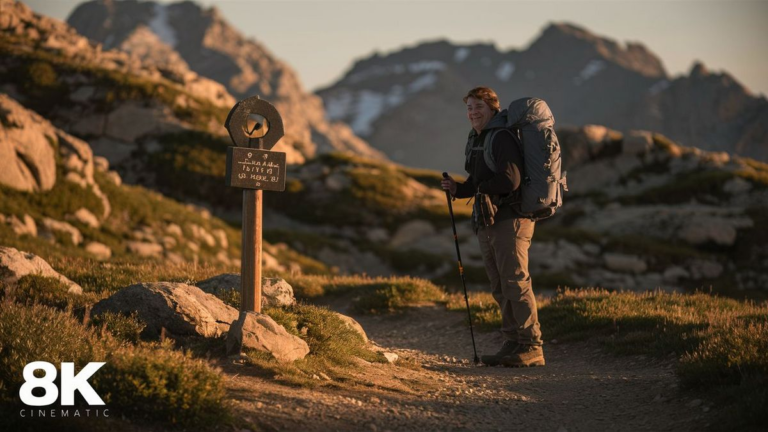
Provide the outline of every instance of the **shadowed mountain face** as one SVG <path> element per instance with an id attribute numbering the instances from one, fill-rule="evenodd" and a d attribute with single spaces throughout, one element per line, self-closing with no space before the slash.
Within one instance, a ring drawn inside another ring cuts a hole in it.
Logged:
<path id="1" fill-rule="evenodd" d="M 526 50 L 501 52 L 491 45 L 455 45 L 445 41 L 423 43 L 385 56 L 377 54 L 357 62 L 339 82 L 317 93 L 324 99 L 329 119 L 349 122 L 354 131 L 398 162 L 430 168 L 463 171 L 461 154 L 468 129 L 462 98 L 470 88 L 481 85 L 494 87 L 504 105 L 517 98 L 529 96 L 541 97 L 549 103 L 559 125 L 603 124 L 619 130 L 642 129 L 658 131 L 680 142 L 705 149 L 731 152 L 760 159 L 768 159 L 768 134 L 764 127 L 768 104 L 765 99 L 754 96 L 726 73 L 714 74 L 697 64 L 689 75 L 673 79 L 667 74 L 659 58 L 639 43 L 620 44 L 569 24 L 551 24 Z"/>
<path id="2" fill-rule="evenodd" d="M 216 8 L 205 9 L 193 2 L 187 1 L 166 5 L 150 2 L 98 0 L 80 4 L 66 21 L 84 36 L 103 44 L 105 48 L 119 48 L 143 59 L 170 68 L 187 68 L 224 85 L 235 98 L 240 99 L 256 95 L 268 100 L 280 111 L 286 126 L 286 139 L 306 157 L 330 151 L 347 151 L 367 157 L 384 158 L 383 154 L 368 145 L 343 124 L 332 124 L 327 121 L 321 99 L 304 91 L 295 72 L 286 64 L 276 59 L 268 49 L 253 39 L 247 39 L 225 21 Z"/>

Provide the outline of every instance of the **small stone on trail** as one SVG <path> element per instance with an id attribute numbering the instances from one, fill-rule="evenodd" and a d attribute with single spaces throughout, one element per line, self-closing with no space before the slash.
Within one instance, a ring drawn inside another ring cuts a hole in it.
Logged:
<path id="1" fill-rule="evenodd" d="M 695 399 L 688 403 L 689 408 L 690 407 L 697 407 L 701 405 L 702 404 L 702 400 L 700 399 Z"/>
<path id="2" fill-rule="evenodd" d="M 319 375 L 322 379 L 327 381 L 331 381 L 331 379 L 327 374 L 320 372 Z"/>
<path id="3" fill-rule="evenodd" d="M 395 353 L 388 352 L 384 352 L 383 355 L 389 363 L 393 363 L 398 360 L 399 356 Z"/>

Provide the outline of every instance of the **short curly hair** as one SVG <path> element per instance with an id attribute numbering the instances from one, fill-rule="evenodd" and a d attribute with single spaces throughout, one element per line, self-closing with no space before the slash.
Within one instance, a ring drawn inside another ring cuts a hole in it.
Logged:
<path id="1" fill-rule="evenodd" d="M 472 97 L 476 99 L 482 100 L 493 110 L 497 112 L 500 111 L 500 103 L 497 95 L 494 90 L 488 87 L 479 86 L 471 89 L 463 99 L 463 102 L 466 103 L 469 98 Z"/>

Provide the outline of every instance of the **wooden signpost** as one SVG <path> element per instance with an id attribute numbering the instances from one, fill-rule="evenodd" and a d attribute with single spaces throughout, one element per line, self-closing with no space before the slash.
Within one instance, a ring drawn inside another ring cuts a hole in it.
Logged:
<path id="1" fill-rule="evenodd" d="M 284 130 L 281 116 L 272 105 L 256 96 L 238 102 L 229 113 L 225 125 L 235 146 L 227 148 L 226 186 L 243 188 L 241 283 L 241 311 L 261 312 L 262 220 L 263 190 L 284 191 L 286 179 L 286 153 L 269 151 L 284 135 Z"/>

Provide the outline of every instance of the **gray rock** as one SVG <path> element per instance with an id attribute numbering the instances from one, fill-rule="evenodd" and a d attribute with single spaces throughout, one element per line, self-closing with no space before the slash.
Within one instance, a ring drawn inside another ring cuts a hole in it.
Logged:
<path id="1" fill-rule="evenodd" d="M 109 161 L 105 158 L 101 156 L 94 156 L 93 161 L 95 170 L 99 171 L 100 172 L 105 173 L 109 171 Z"/>
<path id="2" fill-rule="evenodd" d="M 633 273 L 637 274 L 647 271 L 647 264 L 640 258 L 636 256 L 614 253 L 606 253 L 603 257 L 605 265 L 609 270 L 627 273 Z"/>
<path id="3" fill-rule="evenodd" d="M 735 195 L 743 194 L 750 191 L 752 188 L 752 184 L 749 182 L 739 177 L 734 178 L 729 180 L 723 185 L 723 190 L 728 193 Z"/>
<path id="4" fill-rule="evenodd" d="M 37 227 L 33 218 L 27 214 L 25 214 L 22 219 L 17 218 L 14 214 L 4 218 L 2 222 L 10 226 L 11 228 L 17 236 L 28 235 L 34 237 L 38 236 L 38 231 Z"/>
<path id="5" fill-rule="evenodd" d="M 243 348 L 248 348 L 270 353 L 275 359 L 281 362 L 288 362 L 304 358 L 310 351 L 308 345 L 300 338 L 290 334 L 270 317 L 261 313 L 241 311 L 236 321 L 232 322 L 227 335 L 227 353 L 239 352 Z"/>
<path id="6" fill-rule="evenodd" d="M 369 341 L 366 333 L 362 326 L 353 318 L 336 312 L 336 316 L 343 321 L 346 326 L 360 335 L 366 344 Z"/>
<path id="7" fill-rule="evenodd" d="M 57 135 L 56 130 L 49 122 L 37 114 L 25 108 L 13 99 L 4 94 L 0 94 L 0 157 L 0 183 L 14 189 L 25 191 L 41 191 L 50 190 L 56 182 L 55 150 L 49 140 L 55 140 Z"/>
<path id="8" fill-rule="evenodd" d="M 183 237 L 183 233 L 181 227 L 174 223 L 170 223 L 172 224 L 167 225 L 165 229 L 166 233 L 177 236 L 178 237 Z"/>
<path id="9" fill-rule="evenodd" d="M 159 244 L 155 243 L 136 241 L 126 241 L 125 243 L 128 251 L 134 254 L 144 257 L 160 257 L 163 251 L 163 247 Z"/>
<path id="10" fill-rule="evenodd" d="M 84 249 L 89 253 L 95 257 L 100 260 L 106 260 L 110 259 L 112 255 L 112 251 L 109 247 L 104 244 L 97 242 L 90 242 L 86 244 Z"/>
<path id="11" fill-rule="evenodd" d="M 625 134 L 622 144 L 622 152 L 626 154 L 631 154 L 635 155 L 647 153 L 653 146 L 653 140 L 651 132 L 645 131 L 630 131 L 626 136 Z"/>
<path id="12" fill-rule="evenodd" d="M 55 238 L 53 235 L 54 232 L 59 232 L 69 236 L 72 243 L 76 246 L 83 242 L 83 237 L 79 230 L 70 224 L 62 221 L 58 221 L 50 218 L 44 218 L 42 222 L 43 227 L 42 234 L 49 238 Z"/>
<path id="13" fill-rule="evenodd" d="M 421 241 L 424 237 L 428 237 L 434 235 L 436 231 L 433 225 L 429 221 L 417 219 L 417 220 L 410 221 L 400 226 L 390 241 L 390 246 L 394 248 L 403 247 L 412 243 Z"/>
<path id="14" fill-rule="evenodd" d="M 690 271 L 692 279 L 713 279 L 719 277 L 722 273 L 724 269 L 722 265 L 716 261 L 706 260 L 693 260 L 690 265 Z"/>
<path id="15" fill-rule="evenodd" d="M 216 245 L 216 241 L 213 235 L 200 225 L 192 223 L 187 224 L 187 229 L 191 232 L 194 239 L 196 240 L 200 240 L 204 243 L 210 247 L 214 247 Z"/>
<path id="16" fill-rule="evenodd" d="M 333 192 L 338 192 L 344 189 L 349 187 L 351 183 L 351 179 L 342 173 L 336 172 L 326 177 L 325 181 L 325 185 L 327 189 Z"/>
<path id="17" fill-rule="evenodd" d="M 119 174 L 115 171 L 108 171 L 106 174 L 106 178 L 110 181 L 115 185 L 117 186 L 121 186 L 122 184 L 122 179 Z"/>
<path id="18" fill-rule="evenodd" d="M 673 266 L 666 269 L 663 274 L 663 278 L 665 281 L 674 283 L 681 279 L 686 279 L 690 278 L 690 273 L 683 268 L 679 266 Z"/>
<path id="19" fill-rule="evenodd" d="M 133 143 L 140 137 L 149 134 L 159 134 L 177 132 L 183 130 L 180 122 L 173 115 L 168 107 L 153 104 L 148 106 L 142 102 L 127 101 L 121 104 L 108 115 L 105 132 L 108 137 L 127 143 Z"/>
<path id="20" fill-rule="evenodd" d="M 687 242 L 694 245 L 699 245 L 711 242 L 720 245 L 727 246 L 731 246 L 735 243 L 737 235 L 737 228 L 751 227 L 754 223 L 747 217 L 732 218 L 727 218 L 711 215 L 705 215 L 699 214 L 691 217 L 682 227 L 678 232 L 678 237 Z"/>
<path id="21" fill-rule="evenodd" d="M 196 287 L 180 283 L 157 282 L 136 284 L 123 288 L 108 298 L 95 304 L 91 312 L 91 316 L 96 316 L 108 311 L 120 313 L 130 313 L 135 311 L 147 326 L 142 334 L 149 337 L 158 337 L 163 327 L 171 337 L 199 335 L 205 337 L 217 337 L 229 330 L 229 325 L 238 317 L 238 312 L 214 296 L 206 293 Z"/>
<path id="22" fill-rule="evenodd" d="M 92 228 L 98 229 L 101 224 L 96 216 L 86 208 L 79 208 L 75 213 L 71 215 L 67 215 L 67 219 L 71 221 L 76 221 Z"/>
<path id="23" fill-rule="evenodd" d="M 382 354 L 386 359 L 389 363 L 395 363 L 398 359 L 399 358 L 398 354 L 390 352 L 383 352 Z"/>
<path id="24" fill-rule="evenodd" d="M 382 228 L 373 228 L 366 231 L 366 236 L 370 241 L 378 243 L 385 242 L 389 240 L 389 235 L 386 229 Z"/>
<path id="25" fill-rule="evenodd" d="M 82 294 L 82 289 L 80 286 L 54 270 L 46 261 L 34 254 L 25 252 L 9 247 L 0 246 L 0 278 L 4 283 L 11 284 L 15 284 L 21 277 L 32 274 L 47 277 L 56 278 L 68 287 L 68 292 L 76 294 Z"/>
<path id="26" fill-rule="evenodd" d="M 227 249 L 229 245 L 228 239 L 226 233 L 223 229 L 216 229 L 211 232 L 219 244 L 223 249 Z"/>
<path id="27" fill-rule="evenodd" d="M 74 102 L 83 103 L 88 102 L 95 92 L 95 87 L 91 86 L 83 86 L 78 88 L 74 91 L 70 93 L 70 99 Z"/>
<path id="28" fill-rule="evenodd" d="M 284 280 L 280 278 L 262 278 L 262 307 L 285 307 L 294 304 L 295 300 L 292 287 Z M 215 276 L 199 282 L 195 285 L 206 292 L 217 296 L 230 291 L 240 291 L 241 287 L 241 278 L 239 274 L 229 273 Z"/>

